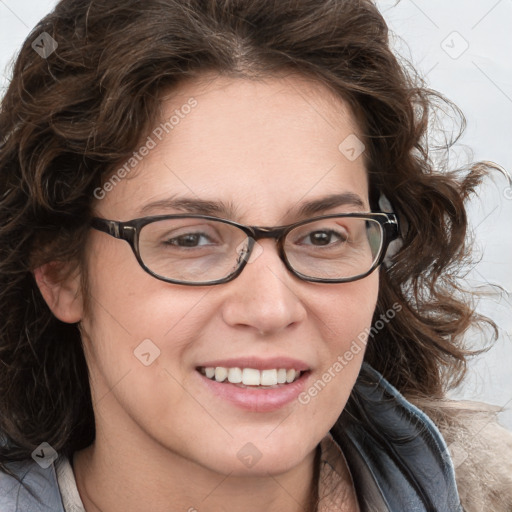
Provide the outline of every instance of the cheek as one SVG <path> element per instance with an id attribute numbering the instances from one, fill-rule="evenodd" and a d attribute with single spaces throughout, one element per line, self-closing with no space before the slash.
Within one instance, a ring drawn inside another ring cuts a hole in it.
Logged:
<path id="1" fill-rule="evenodd" d="M 322 290 L 316 301 L 310 301 L 317 306 L 311 313 L 319 319 L 318 323 L 325 344 L 319 345 L 321 363 L 315 372 L 314 377 L 307 388 L 299 398 L 299 402 L 306 407 L 313 418 L 317 417 L 333 424 L 341 413 L 349 397 L 360 370 L 363 360 L 378 293 L 378 273 L 376 272 L 362 280 L 333 286 L 332 289 Z"/>
<path id="2" fill-rule="evenodd" d="M 207 292 L 191 288 L 168 284 L 156 279 L 142 269 L 127 242 L 104 236 L 105 240 L 94 239 L 89 251 L 87 265 L 89 272 L 89 285 L 91 309 L 89 319 L 89 325 L 96 330 L 107 328 L 125 338 L 131 338 L 133 342 L 142 337 L 157 333 L 159 338 L 173 329 L 174 325 L 191 310 Z"/>
<path id="3" fill-rule="evenodd" d="M 187 362 L 193 345 L 194 336 L 209 317 L 210 305 L 204 298 L 210 291 L 166 285 L 143 272 L 126 273 L 129 264 L 105 266 L 91 257 L 90 268 L 90 312 L 82 323 L 86 356 L 90 374 L 91 389 L 95 403 L 95 413 L 106 421 L 116 422 L 128 415 L 138 425 L 155 431 L 163 439 L 179 438 L 186 439 L 191 427 L 189 418 L 201 417 L 205 414 L 201 407 L 184 392 L 190 370 Z M 185 412 L 179 415 L 174 414 L 177 410 Z"/>
<path id="4" fill-rule="evenodd" d="M 377 301 L 379 286 L 378 272 L 374 272 L 364 279 L 350 283 L 344 283 L 337 285 L 328 285 L 318 293 L 314 300 L 310 301 L 313 315 L 321 320 L 320 327 L 323 331 L 329 351 L 338 353 L 345 350 L 350 346 L 352 341 L 364 338 L 363 334 L 369 330 Z"/>
<path id="5" fill-rule="evenodd" d="M 88 260 L 88 310 L 81 324 L 87 358 L 92 374 L 97 376 L 96 382 L 102 382 L 108 389 L 129 371 L 136 370 L 133 374 L 139 376 L 141 369 L 152 368 L 153 372 L 143 372 L 141 378 L 150 380 L 156 376 L 159 368 L 169 367 L 169 360 L 181 361 L 194 331 L 200 328 L 201 323 L 208 314 L 206 310 L 207 302 L 202 300 L 210 291 L 169 285 L 154 278 L 141 269 L 128 245 L 120 240 L 107 240 L 92 245 Z M 101 254 L 101 259 L 95 255 Z"/>

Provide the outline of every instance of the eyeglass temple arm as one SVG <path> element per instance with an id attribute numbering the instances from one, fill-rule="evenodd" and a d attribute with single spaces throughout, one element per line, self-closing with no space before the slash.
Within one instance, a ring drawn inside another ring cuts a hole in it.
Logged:
<path id="1" fill-rule="evenodd" d="M 100 231 L 104 232 L 116 238 L 122 238 L 120 230 L 120 223 L 116 221 L 109 220 L 97 218 L 93 218 L 91 221 L 91 226 L 96 229 Z"/>
<path id="2" fill-rule="evenodd" d="M 388 219 L 384 226 L 386 231 L 386 235 L 389 241 L 395 240 L 400 234 L 399 229 L 399 225 L 397 216 L 393 213 L 386 213 Z"/>

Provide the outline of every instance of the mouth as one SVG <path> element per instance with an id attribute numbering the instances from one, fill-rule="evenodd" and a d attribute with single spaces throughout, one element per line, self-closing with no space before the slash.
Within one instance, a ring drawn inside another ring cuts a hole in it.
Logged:
<path id="1" fill-rule="evenodd" d="M 240 388 L 265 389 L 274 389 L 297 381 L 307 371 L 302 371 L 292 368 L 274 368 L 261 370 L 254 368 L 226 367 L 220 366 L 198 367 L 197 371 L 207 378 L 218 383 L 232 384 Z"/>
<path id="2" fill-rule="evenodd" d="M 277 411 L 297 403 L 300 393 L 304 391 L 311 377 L 312 371 L 307 365 L 295 360 L 285 360 L 281 359 L 263 362 L 253 359 L 222 361 L 206 363 L 202 366 L 196 367 L 196 372 L 205 390 L 211 397 L 212 401 L 220 400 L 223 404 L 250 412 L 263 413 L 277 412 Z"/>

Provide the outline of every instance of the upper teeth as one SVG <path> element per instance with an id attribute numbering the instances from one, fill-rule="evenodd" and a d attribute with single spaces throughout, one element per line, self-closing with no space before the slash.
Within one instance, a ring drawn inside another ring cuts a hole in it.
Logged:
<path id="1" fill-rule="evenodd" d="M 220 367 L 206 367 L 201 369 L 201 372 L 209 378 L 218 382 L 223 382 L 227 379 L 229 383 L 237 384 L 241 383 L 250 386 L 270 386 L 278 384 L 290 383 L 299 378 L 301 372 L 294 369 L 269 369 L 261 370 L 250 368 L 240 368 L 236 367 L 232 368 Z"/>

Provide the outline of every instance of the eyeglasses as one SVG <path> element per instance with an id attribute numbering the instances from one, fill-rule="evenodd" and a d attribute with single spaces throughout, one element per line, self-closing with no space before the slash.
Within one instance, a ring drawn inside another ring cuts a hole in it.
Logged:
<path id="1" fill-rule="evenodd" d="M 124 222 L 95 218 L 91 222 L 91 227 L 129 243 L 141 267 L 148 273 L 158 279 L 170 283 L 201 286 L 226 283 L 236 278 L 250 260 L 259 239 L 272 238 L 276 240 L 279 256 L 291 273 L 302 280 L 323 283 L 336 283 L 349 282 L 364 278 L 376 269 L 382 262 L 390 242 L 398 237 L 398 222 L 395 214 L 375 212 L 326 215 L 284 226 L 274 227 L 245 226 L 232 221 L 211 216 L 178 214 L 146 217 Z"/>

